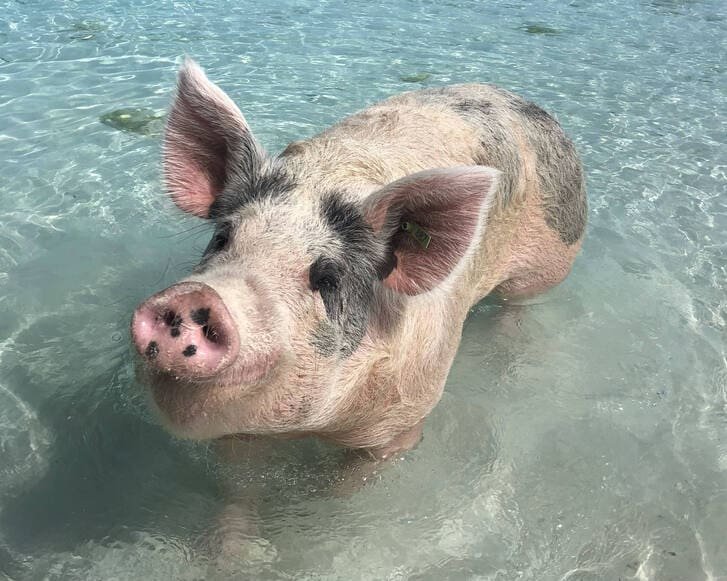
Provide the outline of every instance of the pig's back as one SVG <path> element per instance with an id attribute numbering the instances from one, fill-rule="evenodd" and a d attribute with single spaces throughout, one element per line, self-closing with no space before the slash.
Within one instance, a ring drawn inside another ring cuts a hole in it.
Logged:
<path id="1" fill-rule="evenodd" d="M 499 169 L 503 173 L 498 194 L 500 210 L 511 203 L 520 201 L 539 190 L 549 220 L 569 244 L 581 237 L 585 222 L 585 197 L 581 167 L 573 145 L 553 117 L 537 106 L 513 94 L 492 85 L 468 84 L 412 91 L 394 96 L 346 118 L 337 124 L 308 140 L 290 144 L 283 154 L 297 168 L 296 177 L 309 181 L 313 190 L 351 185 L 364 196 L 372 189 L 412 173 L 432 168 L 462 165 L 487 165 Z M 564 215 L 564 207 L 570 207 L 572 211 Z"/>
<path id="2" fill-rule="evenodd" d="M 545 270 L 543 289 L 565 276 L 580 245 L 586 222 L 585 190 L 581 165 L 572 143 L 555 119 L 538 106 L 493 85 L 468 84 L 420 90 L 396 95 L 355 114 L 308 140 L 290 144 L 282 154 L 298 181 L 305 182 L 311 195 L 316 196 L 329 191 L 345 191 L 346 195 L 362 198 L 381 186 L 411 173 L 433 168 L 463 165 L 482 165 L 494 167 L 502 172 L 497 198 L 489 216 L 486 234 L 471 273 L 473 285 L 479 289 L 475 298 L 482 296 L 499 284 L 504 291 L 518 292 L 530 284 L 530 270 Z"/>

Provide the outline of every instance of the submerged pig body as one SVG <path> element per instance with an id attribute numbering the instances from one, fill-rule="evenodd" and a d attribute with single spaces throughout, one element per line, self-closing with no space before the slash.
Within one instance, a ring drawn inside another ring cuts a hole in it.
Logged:
<path id="1" fill-rule="evenodd" d="M 143 302 L 135 313 L 131 331 L 143 362 L 139 369 L 168 428 L 181 437 L 213 438 L 231 434 L 315 435 L 346 446 L 382 451 L 407 441 L 439 400 L 470 307 L 494 289 L 508 295 L 539 293 L 565 278 L 580 247 L 586 221 L 585 193 L 580 163 L 572 145 L 555 120 L 538 107 L 510 93 L 489 85 L 464 85 L 404 93 L 354 115 L 309 140 L 291 143 L 278 157 L 270 157 L 258 146 L 237 106 L 190 61 L 182 69 L 165 139 L 165 175 L 168 189 L 179 208 L 215 222 L 216 231 L 201 262 L 190 277 Z M 412 226 L 430 239 L 427 247 L 405 230 Z"/>

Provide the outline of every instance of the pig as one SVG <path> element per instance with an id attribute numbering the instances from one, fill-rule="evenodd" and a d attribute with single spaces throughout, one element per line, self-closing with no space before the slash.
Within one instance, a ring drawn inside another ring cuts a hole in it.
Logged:
<path id="1" fill-rule="evenodd" d="M 255 139 L 241 111 L 194 61 L 187 59 L 180 69 L 176 94 L 166 125 L 163 150 L 165 187 L 178 208 L 214 224 L 214 235 L 190 276 L 143 301 L 132 314 L 131 333 L 140 363 L 138 372 L 164 425 L 178 438 L 217 439 L 227 437 L 315 437 L 383 459 L 417 445 L 424 422 L 441 397 L 469 309 L 492 291 L 507 297 L 529 296 L 553 287 L 568 275 L 584 237 L 587 209 L 583 170 L 574 146 L 555 119 L 539 106 L 494 85 L 468 84 L 423 89 L 396 95 L 355 114 L 311 138 L 291 143 L 277 156 L 268 155 Z"/>

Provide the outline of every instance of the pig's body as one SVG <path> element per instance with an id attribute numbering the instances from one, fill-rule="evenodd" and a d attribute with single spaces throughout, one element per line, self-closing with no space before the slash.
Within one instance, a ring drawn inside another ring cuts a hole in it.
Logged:
<path id="1" fill-rule="evenodd" d="M 310 139 L 290 144 L 279 158 L 244 159 L 258 153 L 243 119 L 233 137 L 224 133 L 206 144 L 200 134 L 217 130 L 240 112 L 192 64 L 180 76 L 180 87 L 167 136 L 167 183 L 178 205 L 189 212 L 214 218 L 235 236 L 206 258 L 189 281 L 154 296 L 137 310 L 132 330 L 156 401 L 172 431 L 187 437 L 214 437 L 238 433 L 286 436 L 315 435 L 348 447 L 365 448 L 383 454 L 415 444 L 423 420 L 438 401 L 460 340 L 463 322 L 471 306 L 495 289 L 509 295 L 537 293 L 558 283 L 567 275 L 581 243 L 586 219 L 586 201 L 581 166 L 573 147 L 556 122 L 541 109 L 505 91 L 486 85 L 465 85 L 400 94 L 361 112 Z M 203 347 L 209 328 L 192 324 L 182 343 L 176 342 L 172 313 L 196 313 L 203 307 L 220 317 L 209 325 L 221 329 L 208 356 Z M 398 230 L 403 222 L 420 223 L 432 236 L 431 247 L 424 250 Z M 181 347 L 198 337 L 201 362 L 179 358 Z M 231 157 L 245 172 L 230 173 Z M 243 138 L 242 154 L 231 145 Z"/>
<path id="2" fill-rule="evenodd" d="M 586 220 L 586 200 L 581 166 L 573 146 L 554 119 L 540 108 L 494 86 L 472 84 L 404 93 L 361 111 L 311 139 L 290 144 L 282 155 L 290 172 L 314 195 L 337 188 L 362 201 L 382 186 L 408 175 L 435 167 L 481 165 L 494 167 L 503 172 L 482 237 L 458 276 L 450 280 L 446 289 L 409 298 L 398 332 L 360 346 L 344 370 L 331 421 L 319 434 L 349 447 L 384 447 L 393 437 L 416 425 L 437 404 L 460 339 L 463 323 L 470 308 L 496 288 L 505 294 L 535 294 L 560 282 L 568 273 L 581 244 Z"/>

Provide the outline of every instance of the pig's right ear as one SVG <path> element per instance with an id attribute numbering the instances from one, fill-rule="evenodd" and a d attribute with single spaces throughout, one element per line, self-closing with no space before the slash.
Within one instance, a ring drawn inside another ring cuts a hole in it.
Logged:
<path id="1" fill-rule="evenodd" d="M 234 175 L 251 175 L 264 157 L 263 151 L 257 144 L 240 110 L 222 90 L 208 79 L 200 67 L 190 59 L 186 59 L 179 73 L 176 97 L 168 117 L 164 141 L 164 172 L 166 187 L 176 205 L 186 212 L 205 218 L 210 217 L 210 209 L 216 198 Z"/>

